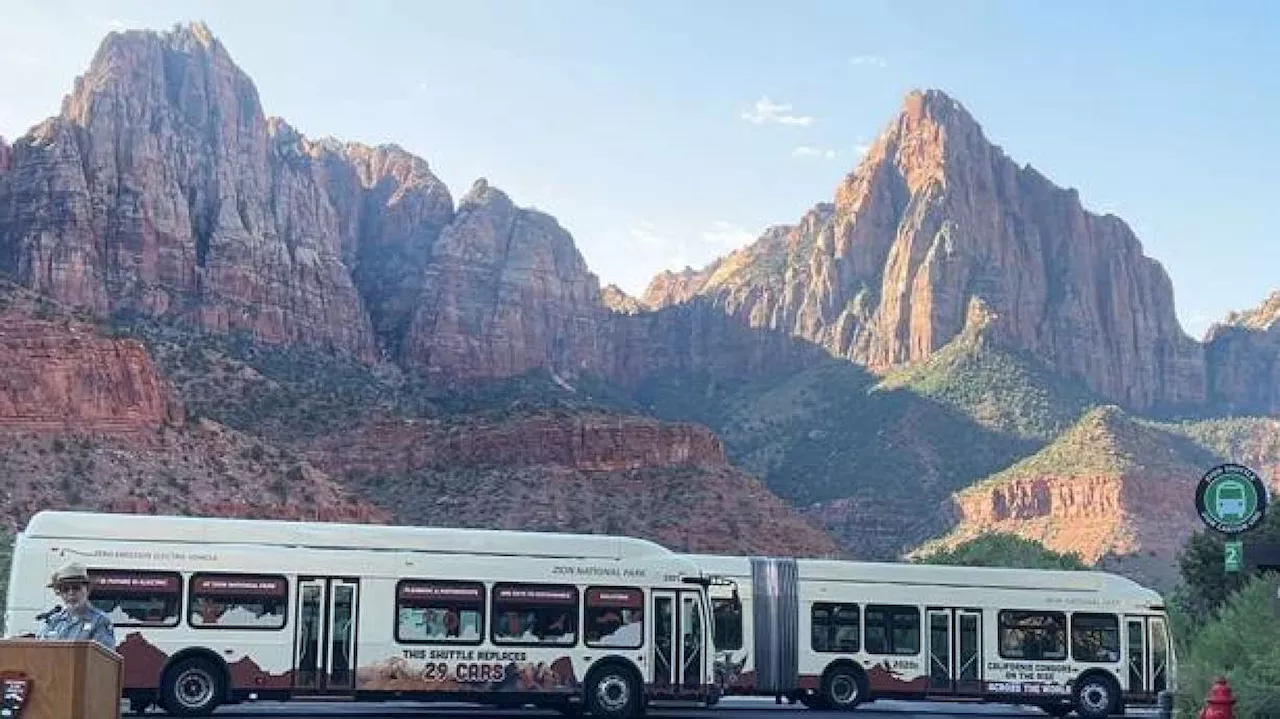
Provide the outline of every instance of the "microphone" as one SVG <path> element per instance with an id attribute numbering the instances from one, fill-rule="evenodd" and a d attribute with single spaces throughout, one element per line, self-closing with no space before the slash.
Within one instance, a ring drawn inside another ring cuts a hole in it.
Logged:
<path id="1" fill-rule="evenodd" d="M 55 605 L 53 608 L 43 613 L 36 615 L 36 620 L 41 621 L 45 620 L 51 616 L 61 611 L 62 607 L 59 605 Z"/>

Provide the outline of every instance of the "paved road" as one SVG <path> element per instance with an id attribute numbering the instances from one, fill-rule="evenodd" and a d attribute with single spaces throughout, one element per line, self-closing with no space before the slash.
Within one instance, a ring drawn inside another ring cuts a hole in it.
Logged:
<path id="1" fill-rule="evenodd" d="M 647 715 L 656 719 L 827 719 L 858 717 L 873 717 L 879 719 L 974 719 L 982 717 L 1001 719 L 1028 718 L 1047 719 L 1047 715 L 1035 708 L 993 704 L 947 704 L 883 700 L 863 705 L 854 714 L 812 711 L 797 705 L 776 705 L 772 699 L 727 698 L 714 708 L 651 708 Z M 318 704 L 296 701 L 292 702 L 258 702 L 220 708 L 213 716 L 228 719 L 236 717 L 272 719 L 375 719 L 385 717 L 393 719 L 515 719 L 526 717 L 531 719 L 561 717 L 557 712 L 534 710 L 500 710 L 472 705 L 452 704 L 417 704 L 405 702 Z M 1155 719 L 1155 710 L 1133 709 L 1125 716 L 1145 719 Z M 152 709 L 148 716 L 163 716 Z"/>

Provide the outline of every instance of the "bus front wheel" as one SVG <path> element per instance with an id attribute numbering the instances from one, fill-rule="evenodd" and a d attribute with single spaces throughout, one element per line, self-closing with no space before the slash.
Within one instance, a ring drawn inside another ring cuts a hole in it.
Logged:
<path id="1" fill-rule="evenodd" d="M 586 706 L 591 715 L 603 719 L 628 719 L 639 716 L 642 704 L 641 689 L 631 670 L 618 663 L 608 663 L 592 672 L 587 684 Z"/>
<path id="2" fill-rule="evenodd" d="M 170 714 L 180 716 L 208 716 L 219 705 L 223 692 L 222 674 L 208 659 L 195 657 L 180 661 L 167 671 L 161 689 L 161 706 Z"/>
<path id="3" fill-rule="evenodd" d="M 1083 719 L 1102 719 L 1111 716 L 1118 704 L 1119 694 L 1118 686 L 1114 680 L 1107 676 L 1100 674 L 1090 674 L 1077 680 L 1074 692 L 1073 703 L 1077 714 Z"/>

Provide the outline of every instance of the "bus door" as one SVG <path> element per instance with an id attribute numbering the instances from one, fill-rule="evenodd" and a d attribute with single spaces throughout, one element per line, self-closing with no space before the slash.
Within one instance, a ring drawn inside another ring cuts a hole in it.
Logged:
<path id="1" fill-rule="evenodd" d="M 704 635 L 705 611 L 698 592 L 679 590 L 653 590 L 652 595 L 653 639 L 650 645 L 654 675 L 652 689 L 653 695 L 667 698 L 697 698 L 703 694 L 705 656 Z"/>
<path id="2" fill-rule="evenodd" d="M 355 672 L 359 582 L 354 578 L 300 577 L 297 586 L 294 662 L 294 687 L 301 693 L 347 693 L 355 690 Z"/>
<path id="3" fill-rule="evenodd" d="M 1167 689 L 1170 653 L 1168 631 L 1163 617 L 1135 616 L 1125 617 L 1127 660 L 1128 692 L 1142 694 L 1154 694 Z"/>
<path id="4" fill-rule="evenodd" d="M 981 611 L 972 609 L 930 608 L 927 613 L 927 652 L 929 676 L 929 693 L 936 694 L 975 695 L 981 693 L 981 655 Z"/>

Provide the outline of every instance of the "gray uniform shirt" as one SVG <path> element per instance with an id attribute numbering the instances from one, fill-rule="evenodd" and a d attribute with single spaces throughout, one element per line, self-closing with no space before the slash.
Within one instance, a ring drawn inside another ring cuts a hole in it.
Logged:
<path id="1" fill-rule="evenodd" d="M 89 604 L 85 616 L 77 616 L 64 608 L 46 619 L 37 634 L 38 639 L 63 639 L 78 640 L 87 639 L 95 641 L 107 648 L 115 650 L 116 644 L 113 625 L 110 619 L 105 613 Z"/>

